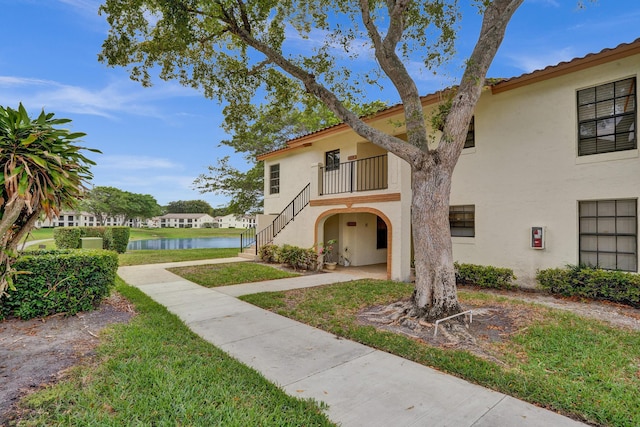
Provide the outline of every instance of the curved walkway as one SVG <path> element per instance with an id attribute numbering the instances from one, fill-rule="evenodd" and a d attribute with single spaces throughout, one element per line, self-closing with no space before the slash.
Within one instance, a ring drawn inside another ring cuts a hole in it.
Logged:
<path id="1" fill-rule="evenodd" d="M 336 272 L 210 289 L 202 287 L 167 271 L 167 267 L 246 261 L 240 257 L 214 260 L 120 267 L 118 273 L 128 283 L 138 288 L 181 318 L 190 329 L 235 358 L 252 367 L 290 394 L 302 398 L 311 398 L 328 404 L 327 414 L 331 420 L 342 426 L 452 426 L 456 427 L 545 426 L 582 426 L 578 422 L 519 400 L 401 358 L 325 332 L 238 300 L 237 296 L 258 292 L 300 288 L 353 280 L 355 276 Z"/>

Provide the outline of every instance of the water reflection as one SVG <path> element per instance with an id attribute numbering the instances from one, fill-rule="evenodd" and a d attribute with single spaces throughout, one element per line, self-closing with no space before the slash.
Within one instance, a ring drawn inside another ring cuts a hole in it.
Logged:
<path id="1" fill-rule="evenodd" d="M 167 238 L 144 240 L 138 240 L 129 242 L 127 250 L 154 250 L 177 249 L 195 249 L 218 248 L 240 248 L 240 237 L 208 237 L 206 238 Z"/>

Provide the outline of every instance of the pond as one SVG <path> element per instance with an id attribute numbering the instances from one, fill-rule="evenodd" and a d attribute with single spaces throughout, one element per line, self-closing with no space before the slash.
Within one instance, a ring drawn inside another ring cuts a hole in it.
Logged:
<path id="1" fill-rule="evenodd" d="M 126 250 L 147 250 L 192 249 L 223 248 L 240 248 L 240 236 L 236 237 L 215 237 L 193 238 L 168 238 L 141 240 L 130 241 Z"/>

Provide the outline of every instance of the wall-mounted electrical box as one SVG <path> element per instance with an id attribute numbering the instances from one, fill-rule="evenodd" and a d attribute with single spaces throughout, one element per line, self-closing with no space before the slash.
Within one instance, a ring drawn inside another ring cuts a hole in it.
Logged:
<path id="1" fill-rule="evenodd" d="M 545 248 L 545 228 L 540 226 L 531 227 L 531 248 L 540 250 Z"/>

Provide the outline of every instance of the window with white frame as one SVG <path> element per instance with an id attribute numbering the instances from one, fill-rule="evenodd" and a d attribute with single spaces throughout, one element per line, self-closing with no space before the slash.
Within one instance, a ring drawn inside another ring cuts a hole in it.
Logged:
<path id="1" fill-rule="evenodd" d="M 633 77 L 577 91 L 578 127 L 578 155 L 581 156 L 634 149 L 637 147 L 636 126 L 636 78 Z"/>
<path id="2" fill-rule="evenodd" d="M 617 200 L 579 201 L 579 263 L 606 269 L 637 272 L 637 199 L 622 199 Z"/>
<path id="3" fill-rule="evenodd" d="M 458 205 L 449 207 L 449 218 L 451 234 L 452 237 L 475 237 L 475 205 Z"/>
<path id="4" fill-rule="evenodd" d="M 275 164 L 270 166 L 269 173 L 269 194 L 279 194 L 280 170 L 280 164 Z"/>

